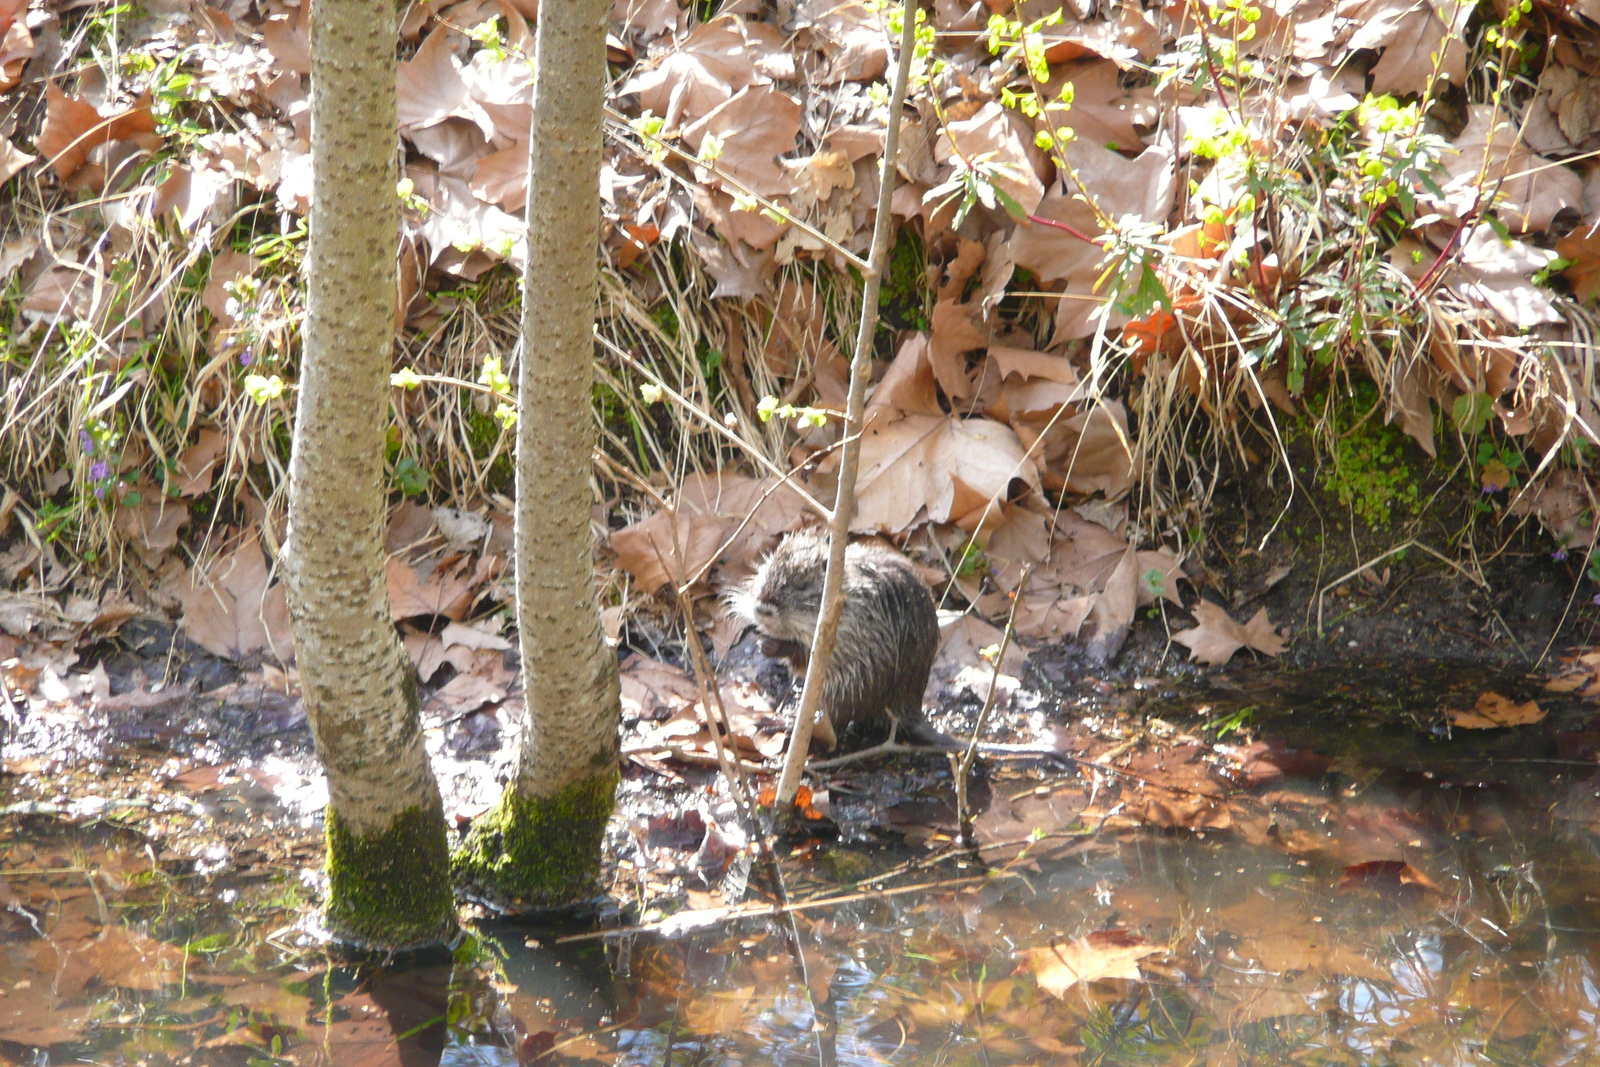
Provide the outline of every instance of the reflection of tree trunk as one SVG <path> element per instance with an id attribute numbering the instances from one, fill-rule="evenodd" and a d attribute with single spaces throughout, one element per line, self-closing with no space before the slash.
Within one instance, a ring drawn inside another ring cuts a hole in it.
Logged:
<path id="1" fill-rule="evenodd" d="M 385 498 L 381 427 L 386 423 L 394 322 L 397 209 L 394 133 L 396 122 L 393 7 L 354 0 L 319 0 L 312 16 L 312 145 L 314 172 L 305 338 L 290 477 L 292 527 L 286 577 L 307 714 L 329 784 L 327 925 L 340 940 L 389 947 L 441 940 L 455 929 L 442 807 L 419 729 L 415 684 L 389 614 L 382 555 Z"/>
<path id="2" fill-rule="evenodd" d="M 615 658 L 603 641 L 595 595 L 592 557 L 590 459 L 594 441 L 591 388 L 607 6 L 606 0 L 542 0 L 537 26 L 528 203 L 529 240 L 524 285 L 517 442 L 518 486 L 516 520 L 517 609 L 528 722 L 522 736 L 517 779 L 496 810 L 480 821 L 458 858 L 458 880 L 496 900 L 542 905 L 567 904 L 590 894 L 597 874 L 601 836 L 614 801 L 619 703 Z"/>

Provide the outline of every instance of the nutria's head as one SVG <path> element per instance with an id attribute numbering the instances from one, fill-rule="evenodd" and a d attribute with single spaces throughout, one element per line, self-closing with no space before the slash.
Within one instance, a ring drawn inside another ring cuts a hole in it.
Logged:
<path id="1" fill-rule="evenodd" d="M 726 597 L 727 606 L 734 615 L 756 625 L 762 633 L 775 638 L 809 645 L 813 636 L 822 596 L 828 553 L 827 540 L 810 530 L 789 534 L 764 560 L 750 580 Z"/>

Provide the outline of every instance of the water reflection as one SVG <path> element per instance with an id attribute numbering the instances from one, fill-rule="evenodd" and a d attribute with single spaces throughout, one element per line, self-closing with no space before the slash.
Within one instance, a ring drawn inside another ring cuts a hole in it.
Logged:
<path id="1" fill-rule="evenodd" d="M 782 863 L 789 893 L 805 906 L 785 916 L 722 917 L 674 936 L 652 929 L 577 938 L 508 923 L 487 924 L 460 952 L 363 968 L 328 960 L 293 931 L 302 906 L 294 870 L 230 884 L 163 861 L 137 835 L 28 820 L 0 830 L 0 1064 L 481 1065 L 1009 1064 L 1188 1065 L 1348 1064 L 1573 1065 L 1600 1062 L 1600 859 L 1600 803 L 1590 711 L 1575 704 L 1536 726 L 1440 739 L 1400 699 L 1381 717 L 1342 684 L 1238 694 L 1255 709 L 1256 769 L 1226 782 L 1181 746 L 1136 764 L 1142 777 L 1079 768 L 1044 780 L 1017 766 L 992 770 L 989 828 L 1027 842 L 1029 820 L 1051 818 L 1048 838 L 992 851 L 987 868 L 946 863 L 874 882 L 871 875 L 937 852 L 937 839 L 906 832 L 907 847 L 805 848 Z M 1195 825 L 1137 829 L 1119 811 L 1166 812 Z M 1205 788 L 1204 806 L 1157 795 Z M 935 887 L 877 892 L 919 878 Z"/>

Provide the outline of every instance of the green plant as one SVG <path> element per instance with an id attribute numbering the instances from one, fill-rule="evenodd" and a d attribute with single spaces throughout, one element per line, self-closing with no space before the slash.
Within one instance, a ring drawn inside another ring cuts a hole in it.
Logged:
<path id="1" fill-rule="evenodd" d="M 1382 402 L 1375 386 L 1363 381 L 1353 388 L 1343 402 L 1330 405 L 1326 397 L 1313 398 L 1312 408 L 1332 409 L 1328 431 L 1334 434 L 1330 462 L 1320 473 L 1321 485 L 1358 519 L 1375 528 L 1388 528 L 1398 509 L 1409 516 L 1416 513 L 1422 500 L 1416 473 L 1405 459 L 1405 437 L 1396 428 L 1378 423 L 1374 408 Z"/>

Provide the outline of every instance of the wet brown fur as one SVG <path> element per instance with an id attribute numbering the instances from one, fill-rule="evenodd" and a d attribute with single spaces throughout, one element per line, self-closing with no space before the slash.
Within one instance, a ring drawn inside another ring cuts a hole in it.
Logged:
<path id="1" fill-rule="evenodd" d="M 881 735 L 887 731 L 891 715 L 899 723 L 902 737 L 944 745 L 951 743 L 924 721 L 921 700 L 939 644 L 937 613 L 929 590 L 903 555 L 875 545 L 852 544 L 847 547 L 843 605 L 836 644 L 821 696 L 822 709 L 840 735 Z M 804 653 L 811 645 L 822 595 L 828 552 L 827 538 L 807 530 L 786 536 L 746 584 L 727 599 L 733 614 L 754 624 L 766 636 Z"/>

